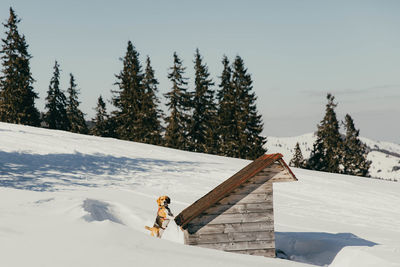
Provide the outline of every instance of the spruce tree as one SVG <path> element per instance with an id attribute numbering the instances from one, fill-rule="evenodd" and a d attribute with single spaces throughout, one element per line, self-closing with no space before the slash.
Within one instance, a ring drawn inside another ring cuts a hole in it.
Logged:
<path id="1" fill-rule="evenodd" d="M 69 95 L 67 103 L 67 114 L 70 125 L 70 131 L 76 133 L 87 134 L 88 132 L 88 128 L 85 121 L 84 117 L 84 113 L 79 109 L 79 105 L 80 103 L 78 100 L 78 96 L 79 92 L 76 85 L 74 76 L 70 73 L 70 85 L 67 91 Z"/>
<path id="2" fill-rule="evenodd" d="M 236 105 L 235 114 L 238 131 L 239 136 L 237 140 L 237 146 L 234 152 L 235 157 L 247 159 L 255 159 L 264 154 L 266 151 L 263 146 L 266 142 L 266 138 L 260 135 L 263 130 L 262 116 L 258 114 L 256 104 L 256 97 L 252 89 L 252 80 L 250 74 L 248 74 L 241 56 L 236 56 L 233 66 L 232 82 L 235 94 Z"/>
<path id="3" fill-rule="evenodd" d="M 118 138 L 133 141 L 144 142 L 146 133 L 144 127 L 143 128 L 145 118 L 144 109 L 144 100 L 145 90 L 143 84 L 143 75 L 139 58 L 139 54 L 129 40 L 125 57 L 120 59 L 123 63 L 123 69 L 116 77 L 118 81 L 115 84 L 119 86 L 119 90 L 113 92 L 112 104 L 117 108 L 113 113 L 115 122 L 117 125 L 116 131 Z"/>
<path id="4" fill-rule="evenodd" d="M 160 102 L 157 96 L 158 88 L 157 89 L 158 81 L 155 77 L 154 71 L 151 66 L 151 62 L 148 56 L 146 60 L 146 65 L 145 72 L 143 80 L 143 85 L 145 90 L 144 101 L 144 106 L 143 104 L 145 118 L 144 121 L 143 130 L 145 133 L 143 140 L 146 143 L 153 144 L 157 145 L 162 143 L 162 137 L 161 133 L 163 129 L 161 125 L 163 114 L 159 107 Z"/>
<path id="5" fill-rule="evenodd" d="M 59 83 L 60 76 L 60 72 L 59 65 L 56 60 L 55 62 L 53 76 L 50 81 L 49 88 L 47 92 L 46 102 L 46 106 L 47 111 L 44 115 L 44 120 L 47 124 L 50 129 L 69 130 L 70 126 L 68 118 L 66 109 L 67 105 L 67 100 L 65 95 L 60 88 L 60 81 Z"/>
<path id="6" fill-rule="evenodd" d="M 217 113 L 218 135 L 218 149 L 217 154 L 225 156 L 233 156 L 237 155 L 234 152 L 236 149 L 239 136 L 236 118 L 235 113 L 236 103 L 236 97 L 232 81 L 232 70 L 228 58 L 224 55 L 222 62 L 223 66 L 223 70 L 220 77 L 221 81 L 217 95 L 218 109 Z"/>
<path id="7" fill-rule="evenodd" d="M 351 175 L 362 176 L 367 177 L 369 168 L 372 162 L 367 160 L 367 156 L 368 154 L 366 145 L 360 141 L 359 136 L 359 130 L 356 130 L 353 120 L 349 114 L 346 114 L 345 119 L 344 125 L 346 130 L 346 134 L 343 147 L 343 152 L 342 161 L 343 169 L 342 173 Z"/>
<path id="8" fill-rule="evenodd" d="M 8 22 L 3 24 L 6 29 L 5 33 L 6 37 L 2 41 L 3 43 L 0 51 L 2 64 L 2 74 L 0 77 L 0 121 L 35 126 L 40 126 L 40 112 L 36 109 L 34 101 L 39 96 L 34 92 L 32 84 L 34 81 L 30 69 L 30 60 L 32 57 L 28 52 L 28 46 L 24 36 L 19 33 L 17 24 L 21 21 L 11 7 Z"/>
<path id="9" fill-rule="evenodd" d="M 94 122 L 94 126 L 91 130 L 90 133 L 97 136 L 106 137 L 110 137 L 113 135 L 110 131 L 110 125 L 109 116 L 106 109 L 106 104 L 103 100 L 101 94 L 98 99 L 97 105 L 95 109 L 96 113 L 95 118 L 92 119 L 93 124 Z"/>
<path id="10" fill-rule="evenodd" d="M 339 124 L 337 120 L 335 110 L 334 110 L 337 105 L 334 101 L 334 96 L 328 93 L 327 98 L 328 102 L 326 106 L 326 111 L 325 115 L 323 119 L 318 126 L 317 137 L 316 141 L 313 145 L 313 149 L 310 157 L 307 164 L 308 168 L 315 170 L 335 173 L 339 173 L 340 169 L 340 159 L 342 151 L 342 140 L 339 131 Z"/>
<path id="11" fill-rule="evenodd" d="M 303 168 L 305 163 L 304 160 L 301 149 L 300 148 L 299 143 L 297 142 L 295 147 L 295 151 L 293 157 L 290 162 L 289 165 L 295 167 L 299 168 Z"/>
<path id="12" fill-rule="evenodd" d="M 175 51 L 174 56 L 174 61 L 173 65 L 170 69 L 168 76 L 172 83 L 172 87 L 170 91 L 164 95 L 167 99 L 167 103 L 166 104 L 171 114 L 166 119 L 166 125 L 165 139 L 164 141 L 166 146 L 184 150 L 188 150 L 189 148 L 188 132 L 190 120 L 190 95 L 187 91 L 187 80 L 184 76 L 185 69 L 182 65 L 182 62 Z"/>
<path id="13" fill-rule="evenodd" d="M 214 101 L 214 97 L 215 91 L 211 88 L 214 84 L 209 77 L 208 67 L 201 61 L 203 60 L 198 49 L 196 49 L 194 62 L 195 76 L 195 90 L 194 90 L 191 103 L 193 112 L 191 120 L 189 132 L 190 144 L 190 151 L 212 153 L 216 153 L 217 151 L 216 115 L 217 111 L 216 105 Z"/>

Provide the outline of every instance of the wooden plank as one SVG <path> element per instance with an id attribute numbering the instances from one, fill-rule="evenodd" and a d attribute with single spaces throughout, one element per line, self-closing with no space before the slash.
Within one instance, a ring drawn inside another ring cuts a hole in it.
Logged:
<path id="1" fill-rule="evenodd" d="M 195 225 L 197 223 L 212 224 L 237 223 L 258 222 L 265 222 L 272 221 L 273 217 L 273 213 L 272 210 L 269 212 L 252 213 L 236 214 L 232 214 L 210 215 L 201 215 L 192 220 L 192 221 Z"/>
<path id="2" fill-rule="evenodd" d="M 270 249 L 275 247 L 275 243 L 272 239 L 271 241 L 252 241 L 234 242 L 222 243 L 198 244 L 197 246 L 227 251 L 240 251 L 252 249 L 262 250 L 263 249 Z"/>
<path id="3" fill-rule="evenodd" d="M 256 232 L 238 232 L 214 234 L 195 234 L 187 236 L 187 244 L 192 245 L 202 244 L 215 243 L 235 242 L 242 241 L 270 241 L 274 240 L 274 233 L 271 229 L 270 231 Z"/>
<path id="4" fill-rule="evenodd" d="M 257 249 L 244 250 L 240 250 L 232 251 L 232 252 L 236 253 L 252 255 L 268 257 L 276 257 L 275 249 L 273 248 L 269 248 L 271 249 L 261 249 L 263 250 Z"/>
<path id="5" fill-rule="evenodd" d="M 272 202 L 273 200 L 272 191 L 269 191 L 271 192 L 252 194 L 232 194 L 220 200 L 217 204 L 228 205 L 242 204 L 257 203 L 265 203 Z"/>
<path id="6" fill-rule="evenodd" d="M 274 230 L 274 225 L 272 220 L 266 222 L 244 223 L 239 223 L 217 224 L 210 224 L 206 225 L 189 223 L 187 230 L 184 232 L 203 234 L 231 233 L 232 232 L 244 232 L 261 231 L 265 231 Z"/>
<path id="7" fill-rule="evenodd" d="M 247 183 L 246 181 L 246 183 L 240 186 L 231 193 L 232 194 L 243 194 L 258 193 L 262 193 L 271 192 L 272 190 L 272 183 L 266 183 L 268 182 L 262 183 Z M 269 180 L 268 178 L 267 182 Z"/>
<path id="8" fill-rule="evenodd" d="M 269 180 L 272 182 L 287 182 L 296 181 L 293 178 L 288 175 L 284 176 L 276 176 Z"/>
<path id="9" fill-rule="evenodd" d="M 215 205 L 211 207 L 202 213 L 204 215 L 216 214 L 220 214 L 225 213 L 225 214 L 238 213 L 243 213 L 264 212 L 269 212 L 272 208 L 273 210 L 273 203 L 271 202 L 267 202 L 263 203 L 249 203 L 245 204 L 227 205 L 219 204 L 221 205 Z"/>

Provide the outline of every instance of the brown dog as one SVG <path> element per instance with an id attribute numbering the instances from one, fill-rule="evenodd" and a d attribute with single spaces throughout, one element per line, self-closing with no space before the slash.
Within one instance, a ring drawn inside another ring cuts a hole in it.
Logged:
<path id="1" fill-rule="evenodd" d="M 170 203 L 170 198 L 167 196 L 162 196 L 157 199 L 158 209 L 156 219 L 154 224 L 153 227 L 145 226 L 145 229 L 151 231 L 151 235 L 160 238 L 168 225 L 170 220 L 174 218 L 168 206 Z"/>

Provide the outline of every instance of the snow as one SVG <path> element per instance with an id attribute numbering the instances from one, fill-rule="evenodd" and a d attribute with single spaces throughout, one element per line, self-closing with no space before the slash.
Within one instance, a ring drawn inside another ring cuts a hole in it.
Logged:
<path id="1" fill-rule="evenodd" d="M 277 249 L 284 252 L 279 255 L 290 260 L 236 254 L 184 245 L 182 233 L 172 221 L 164 234 L 162 240 L 151 237 L 144 226 L 153 224 L 156 212 L 156 197 L 167 194 L 172 199 L 171 210 L 176 214 L 246 165 L 249 161 L 182 151 L 138 143 L 24 126 L 0 123 L 0 266 L 69 266 L 193 266 L 291 266 L 296 267 L 313 265 L 324 266 L 400 266 L 400 183 L 318 172 L 292 168 L 299 181 L 290 183 L 279 183 L 274 185 L 274 206 Z M 269 153 L 281 152 L 270 148 Z"/>

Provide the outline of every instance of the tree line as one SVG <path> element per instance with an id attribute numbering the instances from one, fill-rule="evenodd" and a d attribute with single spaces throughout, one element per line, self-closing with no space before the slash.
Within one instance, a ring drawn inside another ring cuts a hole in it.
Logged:
<path id="1" fill-rule="evenodd" d="M 337 104 L 333 95 L 327 94 L 328 103 L 326 105 L 325 115 L 318 126 L 316 134 L 316 141 L 314 142 L 310 157 L 304 160 L 299 143 L 296 144 L 293 157 L 289 164 L 291 166 L 321 171 L 368 177 L 369 173 L 368 171 L 372 161 L 367 160 L 368 150 L 366 145 L 359 140 L 359 130 L 356 129 L 352 117 L 347 113 L 344 122 L 342 123 L 345 129 L 345 135 L 341 135 L 339 131 L 340 127 L 334 110 Z"/>
<path id="2" fill-rule="evenodd" d="M 116 90 L 112 90 L 112 98 L 110 102 L 114 109 L 108 113 L 105 101 L 100 94 L 97 103 L 95 116 L 92 120 L 93 126 L 89 129 L 84 118 L 85 114 L 80 110 L 79 93 L 74 76 L 71 72 L 67 96 L 60 86 L 60 65 L 56 60 L 47 93 L 45 111 L 41 113 L 35 106 L 35 101 L 38 97 L 33 88 L 34 79 L 30 69 L 30 61 L 32 57 L 29 53 L 25 36 L 19 33 L 18 26 L 20 20 L 11 7 L 9 19 L 3 25 L 5 29 L 5 37 L 2 41 L 1 56 L 2 72 L 0 78 L 0 121 L 68 131 L 85 134 L 90 134 L 158 145 L 179 149 L 247 159 L 254 159 L 266 152 L 264 145 L 267 139 L 260 134 L 263 130 L 262 118 L 256 107 L 257 97 L 253 91 L 252 79 L 240 56 L 236 56 L 232 63 L 225 55 L 222 60 L 223 69 L 218 85 L 212 80 L 206 64 L 197 48 L 193 60 L 195 72 L 194 86 L 191 91 L 183 64 L 176 51 L 173 55 L 173 63 L 168 72 L 171 88 L 164 96 L 167 101 L 168 115 L 163 114 L 158 95 L 158 83 L 148 55 L 144 67 L 140 61 L 139 53 L 130 40 L 122 62 L 123 68 L 115 77 Z"/>

